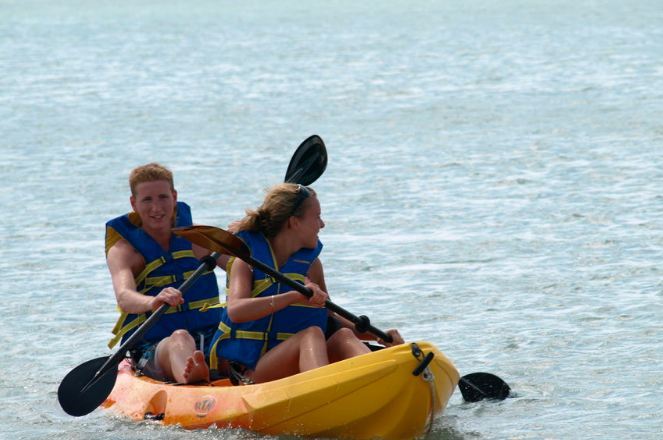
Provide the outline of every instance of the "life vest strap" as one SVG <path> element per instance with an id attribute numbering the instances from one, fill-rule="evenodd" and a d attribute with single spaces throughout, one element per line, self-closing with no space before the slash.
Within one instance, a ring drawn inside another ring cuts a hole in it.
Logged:
<path id="1" fill-rule="evenodd" d="M 141 294 L 146 292 L 153 287 L 158 287 L 178 282 L 183 282 L 189 278 L 196 271 L 187 271 L 183 274 L 185 279 L 178 279 L 178 277 L 174 275 L 167 275 L 155 277 L 146 277 L 144 280 L 144 286 L 141 290 Z M 203 275 L 207 275 L 214 272 L 210 271 L 203 272 Z"/>
<path id="2" fill-rule="evenodd" d="M 279 283 L 274 277 L 266 276 L 268 277 L 258 280 L 254 280 L 251 295 L 255 298 L 268 289 L 273 285 Z M 299 282 L 303 284 L 305 283 L 305 275 L 300 274 L 296 273 L 286 273 L 285 276 L 291 279 Z"/>
<path id="3" fill-rule="evenodd" d="M 117 322 L 114 327 L 112 332 L 115 336 L 109 341 L 108 346 L 109 348 L 113 348 L 124 335 L 135 328 L 146 320 L 147 316 L 145 313 L 136 315 L 134 319 L 127 323 L 125 322 L 129 314 L 122 312 Z M 206 312 L 211 308 L 216 308 L 220 302 L 218 296 L 213 297 L 187 303 L 176 307 L 170 306 L 165 313 L 168 314 L 197 310 L 201 312 Z"/>
<path id="4" fill-rule="evenodd" d="M 123 326 L 116 332 L 116 330 L 121 323 L 126 318 L 127 314 L 123 313 L 118 320 L 115 327 L 114 326 L 113 333 L 116 335 L 108 342 L 108 348 L 111 349 L 119 342 L 126 333 L 132 330 L 137 327 L 141 324 L 146 321 L 147 318 L 145 314 L 138 315 L 135 319 L 131 321 L 127 324 Z"/>
<path id="5" fill-rule="evenodd" d="M 218 340 L 233 339 L 245 339 L 263 341 L 267 339 L 270 332 L 251 331 L 231 329 L 229 326 L 222 322 L 220 322 L 218 328 L 222 333 Z M 294 333 L 277 332 L 276 335 L 276 339 L 283 341 L 294 335 Z"/>
<path id="6" fill-rule="evenodd" d="M 144 270 L 140 273 L 136 279 L 136 285 L 140 285 L 145 280 L 147 285 L 147 279 L 149 274 L 163 265 L 168 261 L 162 256 L 146 264 Z M 195 255 L 191 249 L 186 250 L 174 251 L 170 255 L 173 259 L 192 258 L 196 258 Z M 157 278 L 163 278 L 161 277 L 154 277 Z M 188 273 L 194 273 L 192 271 Z M 185 278 L 189 278 L 186 275 Z"/>

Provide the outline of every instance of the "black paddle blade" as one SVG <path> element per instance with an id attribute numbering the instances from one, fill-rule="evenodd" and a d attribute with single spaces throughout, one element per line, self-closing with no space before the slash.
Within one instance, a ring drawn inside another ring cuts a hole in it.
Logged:
<path id="1" fill-rule="evenodd" d="M 466 375 L 461 378 L 458 385 L 464 400 L 468 402 L 476 402 L 486 398 L 490 399 L 505 400 L 510 394 L 510 386 L 500 378 L 492 374 L 488 373 L 477 372 Z"/>
<path id="2" fill-rule="evenodd" d="M 250 250 L 242 240 L 229 232 L 217 227 L 201 225 L 194 225 L 194 226 L 175 228 L 171 229 L 173 233 L 184 238 L 193 243 L 210 250 L 223 254 L 235 256 L 243 260 L 247 260 L 251 258 Z"/>
<path id="3" fill-rule="evenodd" d="M 293 155 L 287 169 L 284 181 L 286 183 L 295 183 L 307 186 L 317 180 L 325 171 L 327 164 L 327 153 L 325 145 L 322 139 L 318 135 L 313 135 L 302 142 Z"/>
<path id="4" fill-rule="evenodd" d="M 76 367 L 67 374 L 61 383 L 58 389 L 58 400 L 61 406 L 66 413 L 72 416 L 79 417 L 88 414 L 98 407 L 110 394 L 115 384 L 117 376 L 117 368 L 112 369 L 103 374 L 95 383 L 83 391 L 86 386 L 94 377 L 96 373 L 104 364 L 108 359 L 108 357 L 100 357 L 86 362 Z"/>

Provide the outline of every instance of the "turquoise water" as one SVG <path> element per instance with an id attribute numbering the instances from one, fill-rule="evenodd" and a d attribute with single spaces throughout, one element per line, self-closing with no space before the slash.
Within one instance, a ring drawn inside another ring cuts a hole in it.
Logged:
<path id="1" fill-rule="evenodd" d="M 103 253 L 103 222 L 129 209 L 126 177 L 133 166 L 155 159 L 173 168 L 180 197 L 192 205 L 196 222 L 224 226 L 260 201 L 264 188 L 282 179 L 294 148 L 310 134 L 317 133 L 328 143 L 329 167 L 316 184 L 327 225 L 322 235 L 327 282 L 334 301 L 357 314 L 368 314 L 380 328 L 398 327 L 407 340 L 429 339 L 452 359 L 462 374 L 488 370 L 507 380 L 517 396 L 500 403 L 465 404 L 455 394 L 429 437 L 437 439 L 658 438 L 663 428 L 661 418 L 663 302 L 663 8 L 661 2 L 565 1 L 326 2 L 314 7 L 302 2 L 174 2 L 0 1 L 0 203 L 6 215 L 0 218 L 0 269 L 4 277 L 0 375 L 0 438 L 204 439 L 257 438 L 253 433 L 213 429 L 195 433 L 147 424 L 135 424 L 99 411 L 78 420 L 65 415 L 56 403 L 56 387 L 68 370 L 86 360 L 108 353 L 105 345 L 116 314 Z"/>

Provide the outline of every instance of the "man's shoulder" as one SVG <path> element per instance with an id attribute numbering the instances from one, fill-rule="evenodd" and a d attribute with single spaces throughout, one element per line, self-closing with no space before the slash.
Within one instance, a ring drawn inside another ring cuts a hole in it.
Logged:
<path id="1" fill-rule="evenodd" d="M 107 258 L 112 257 L 130 258 L 140 254 L 134 247 L 134 246 L 125 239 L 120 237 L 113 243 L 107 251 Z"/>

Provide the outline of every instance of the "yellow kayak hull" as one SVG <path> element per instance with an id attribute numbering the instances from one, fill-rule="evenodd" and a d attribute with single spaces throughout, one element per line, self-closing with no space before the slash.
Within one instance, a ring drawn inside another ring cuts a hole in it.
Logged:
<path id="1" fill-rule="evenodd" d="M 417 342 L 424 355 L 432 352 L 434 356 L 426 372 L 418 376 L 412 374 L 421 363 L 421 357 L 415 358 L 410 344 L 388 348 L 275 381 L 261 384 L 233 386 L 226 380 L 217 381 L 208 386 L 174 386 L 142 376 L 136 377 L 128 364 L 121 365 L 116 384 L 104 406 L 135 420 L 155 418 L 168 425 L 177 424 L 188 429 L 205 428 L 210 426 L 242 428 L 260 433 L 273 435 L 286 434 L 309 436 L 366 439 L 373 438 L 396 439 L 412 438 L 424 433 L 433 417 L 443 411 L 459 380 L 458 372 L 449 359 L 430 343 Z"/>

